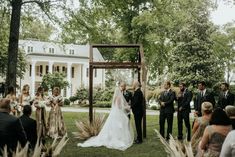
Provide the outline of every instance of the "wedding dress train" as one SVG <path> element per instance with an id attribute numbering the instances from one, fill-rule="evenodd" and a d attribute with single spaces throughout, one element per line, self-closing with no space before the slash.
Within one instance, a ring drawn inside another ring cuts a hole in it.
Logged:
<path id="1" fill-rule="evenodd" d="M 83 143 L 78 143 L 78 146 L 85 147 L 97 147 L 104 146 L 108 148 L 114 149 L 123 150 L 123 151 L 130 147 L 133 143 L 134 137 L 132 127 L 131 127 L 129 119 L 127 115 L 128 113 L 126 112 L 130 112 L 130 109 L 126 101 L 119 88 L 116 88 L 113 98 L 111 111 L 103 127 L 98 135 L 94 137 L 92 137 Z"/>

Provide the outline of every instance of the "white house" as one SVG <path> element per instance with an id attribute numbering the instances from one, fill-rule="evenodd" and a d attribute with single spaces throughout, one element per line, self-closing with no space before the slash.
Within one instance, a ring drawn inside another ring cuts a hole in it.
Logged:
<path id="1" fill-rule="evenodd" d="M 88 66 L 89 68 L 89 45 L 59 44 L 61 43 L 46 42 L 30 40 L 19 40 L 19 48 L 25 52 L 26 54 L 28 65 L 28 69 L 25 74 L 23 79 L 18 79 L 17 82 L 22 88 L 24 84 L 30 84 L 31 93 L 35 93 L 37 88 L 40 84 L 42 80 L 42 76 L 48 73 L 52 73 L 55 71 L 61 72 L 65 72 L 67 76 L 67 80 L 70 85 L 67 89 L 62 91 L 64 96 L 69 97 L 75 94 L 77 89 L 84 87 L 88 87 L 89 79 L 88 73 L 89 71 Z M 94 86 L 104 87 L 105 83 L 105 73 L 104 69 L 96 69 L 93 76 Z M 104 60 L 98 49 L 94 49 L 94 61 L 104 61 Z"/>

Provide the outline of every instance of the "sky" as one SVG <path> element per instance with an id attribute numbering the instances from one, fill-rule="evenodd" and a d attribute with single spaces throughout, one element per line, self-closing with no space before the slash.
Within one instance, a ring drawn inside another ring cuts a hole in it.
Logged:
<path id="1" fill-rule="evenodd" d="M 229 4 L 222 1 L 224 0 L 219 0 L 218 3 L 218 8 L 214 11 L 211 13 L 211 20 L 212 20 L 214 24 L 219 25 L 223 25 L 229 22 L 233 22 L 234 21 L 235 23 L 235 4 L 229 3 Z"/>

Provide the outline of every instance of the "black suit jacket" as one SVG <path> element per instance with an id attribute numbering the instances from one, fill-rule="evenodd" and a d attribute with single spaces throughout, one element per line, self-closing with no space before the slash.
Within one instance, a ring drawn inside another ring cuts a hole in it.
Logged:
<path id="1" fill-rule="evenodd" d="M 19 118 L 21 122 L 24 129 L 25 133 L 27 137 L 27 142 L 28 140 L 33 148 L 34 148 L 35 145 L 37 140 L 37 126 L 36 121 L 28 116 L 24 115 L 23 115 Z"/>
<path id="2" fill-rule="evenodd" d="M 179 108 L 182 107 L 182 110 L 180 111 L 184 112 L 182 111 L 189 112 L 190 114 L 191 110 L 190 103 L 192 99 L 192 92 L 187 89 L 186 88 L 184 92 L 183 92 L 181 97 L 178 97 L 177 101 L 178 103 L 178 110 L 179 112 Z"/>
<path id="3" fill-rule="evenodd" d="M 15 117 L 5 112 L 0 112 L 0 146 L 1 150 L 6 144 L 8 148 L 8 150 L 15 150 L 18 141 L 20 142 L 22 146 L 24 146 L 26 142 L 26 139 L 23 133 L 23 131 L 18 118 Z"/>
<path id="4" fill-rule="evenodd" d="M 162 105 L 160 108 L 160 113 L 172 113 L 173 115 L 174 111 L 174 107 L 175 93 L 174 91 L 170 89 L 167 93 L 166 91 L 161 92 L 159 99 L 160 102 L 165 102 L 165 106 L 163 107 Z"/>
<path id="5" fill-rule="evenodd" d="M 144 99 L 143 94 L 140 88 L 139 87 L 136 91 L 135 90 L 132 98 L 131 103 L 132 112 L 135 114 L 143 114 L 143 108 L 144 110 L 143 105 L 143 101 Z"/>
<path id="6" fill-rule="evenodd" d="M 228 105 L 234 105 L 234 101 L 235 97 L 234 94 L 229 91 L 228 92 L 226 96 L 225 97 L 223 92 L 222 91 L 219 95 L 217 108 L 218 107 L 219 107 L 223 109 Z"/>
<path id="7" fill-rule="evenodd" d="M 211 102 L 214 108 L 215 104 L 214 94 L 213 93 L 207 90 L 206 91 L 203 97 L 202 97 L 200 92 L 197 93 L 194 100 L 194 105 L 195 111 L 198 111 L 199 115 L 200 117 L 201 115 L 201 104 L 204 102 Z"/>

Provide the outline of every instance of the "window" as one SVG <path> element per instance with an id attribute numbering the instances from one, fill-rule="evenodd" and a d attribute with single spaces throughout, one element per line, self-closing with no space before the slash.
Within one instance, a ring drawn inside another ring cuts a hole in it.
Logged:
<path id="1" fill-rule="evenodd" d="M 74 67 L 72 67 L 71 71 L 72 75 L 71 73 L 73 79 L 74 77 Z"/>
<path id="2" fill-rule="evenodd" d="M 89 77 L 89 68 L 86 68 L 86 77 Z"/>
<path id="3" fill-rule="evenodd" d="M 43 66 L 41 65 L 37 66 L 36 67 L 36 76 L 40 76 L 41 77 L 43 73 Z"/>
<path id="4" fill-rule="evenodd" d="M 39 76 L 42 76 L 43 74 L 43 67 L 44 66 L 40 65 L 40 71 Z"/>
<path id="5" fill-rule="evenodd" d="M 36 66 L 35 70 L 36 68 L 36 76 L 39 76 L 40 74 L 40 66 Z"/>
<path id="6" fill-rule="evenodd" d="M 60 67 L 58 65 L 56 68 L 57 73 L 58 72 L 60 72 Z"/>
<path id="7" fill-rule="evenodd" d="M 97 77 L 97 69 L 95 69 L 95 77 Z"/>
<path id="8" fill-rule="evenodd" d="M 74 49 L 70 49 L 69 52 L 70 55 L 74 55 L 75 53 L 74 54 Z"/>
<path id="9" fill-rule="evenodd" d="M 66 73 L 67 70 L 65 66 L 62 67 L 62 72 L 65 73 Z"/>
<path id="10" fill-rule="evenodd" d="M 31 76 L 32 70 L 32 65 L 30 63 L 30 67 L 29 76 Z"/>
<path id="11" fill-rule="evenodd" d="M 54 48 L 49 48 L 49 52 L 50 54 L 54 54 Z"/>
<path id="12" fill-rule="evenodd" d="M 33 47 L 32 46 L 28 46 L 27 52 L 30 53 L 34 52 L 33 51 Z"/>
<path id="13" fill-rule="evenodd" d="M 47 64 L 46 66 L 46 74 L 48 74 L 49 70 L 49 66 Z"/>

